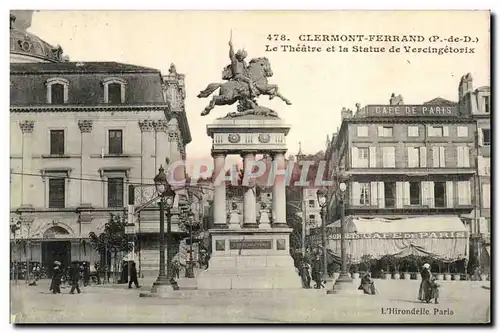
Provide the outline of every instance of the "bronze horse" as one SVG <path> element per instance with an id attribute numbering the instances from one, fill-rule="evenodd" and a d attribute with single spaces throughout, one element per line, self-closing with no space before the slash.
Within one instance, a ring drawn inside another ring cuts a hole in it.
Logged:
<path id="1" fill-rule="evenodd" d="M 249 87 L 246 83 L 233 80 L 231 80 L 224 83 L 210 83 L 204 90 L 199 93 L 197 97 L 202 98 L 206 98 L 220 88 L 219 95 L 213 96 L 209 104 L 201 114 L 203 116 L 208 115 L 213 108 L 217 105 L 231 105 L 240 100 L 245 100 L 246 103 L 254 104 L 256 103 L 251 102 L 252 98 Z M 291 102 L 280 94 L 278 86 L 274 84 L 268 84 L 267 78 L 273 76 L 273 74 L 269 60 L 265 57 L 253 58 L 249 63 L 247 70 L 248 75 L 255 85 L 258 91 L 257 97 L 261 95 L 268 95 L 270 100 L 277 96 L 287 104 L 291 106 Z"/>

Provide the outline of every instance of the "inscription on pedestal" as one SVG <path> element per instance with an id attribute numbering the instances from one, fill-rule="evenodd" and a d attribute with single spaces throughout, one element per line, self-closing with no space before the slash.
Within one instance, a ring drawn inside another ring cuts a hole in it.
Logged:
<path id="1" fill-rule="evenodd" d="M 272 249 L 272 241 L 270 240 L 239 240 L 237 241 L 230 241 L 230 249 L 233 250 L 238 250 L 242 249 L 246 250 L 263 249 Z"/>
<path id="2" fill-rule="evenodd" d="M 216 240 L 215 243 L 216 251 L 225 251 L 225 240 Z"/>
<path id="3" fill-rule="evenodd" d="M 277 239 L 276 242 L 276 246 L 277 250 L 286 250 L 286 243 L 285 239 Z"/>

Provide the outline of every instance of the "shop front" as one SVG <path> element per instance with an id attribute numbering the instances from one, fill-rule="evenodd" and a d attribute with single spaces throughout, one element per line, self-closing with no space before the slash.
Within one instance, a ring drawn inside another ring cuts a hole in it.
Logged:
<path id="1" fill-rule="evenodd" d="M 459 217 L 455 216 L 425 216 L 413 218 L 396 219 L 374 218 L 364 218 L 349 216 L 346 219 L 346 232 L 345 236 L 347 257 L 348 264 L 352 270 L 372 271 L 378 271 L 380 275 L 389 274 L 396 274 L 401 277 L 406 273 L 416 275 L 424 262 L 429 262 L 432 266 L 433 273 L 442 274 L 464 274 L 469 257 L 469 236 L 468 231 Z M 328 249 L 333 257 L 339 257 L 341 250 L 340 220 L 327 226 Z"/>

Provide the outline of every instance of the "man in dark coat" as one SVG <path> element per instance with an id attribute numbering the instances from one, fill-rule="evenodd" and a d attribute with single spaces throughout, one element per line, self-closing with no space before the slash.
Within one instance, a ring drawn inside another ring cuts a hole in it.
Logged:
<path id="1" fill-rule="evenodd" d="M 136 265 L 135 262 L 131 262 L 130 274 L 130 278 L 128 288 L 132 288 L 132 283 L 134 283 L 136 287 L 136 288 L 140 288 L 138 281 Z"/>
<path id="2" fill-rule="evenodd" d="M 61 263 L 57 261 L 56 261 L 53 268 L 51 285 L 49 290 L 54 294 L 61 293 L 60 287 L 61 283 L 61 280 L 63 273 L 60 267 Z"/>
<path id="3" fill-rule="evenodd" d="M 81 292 L 79 287 L 80 273 L 80 266 L 79 262 L 75 261 L 76 262 L 72 262 L 72 263 L 69 270 L 69 276 L 71 287 L 70 294 L 74 294 L 75 290 L 80 294 Z"/>

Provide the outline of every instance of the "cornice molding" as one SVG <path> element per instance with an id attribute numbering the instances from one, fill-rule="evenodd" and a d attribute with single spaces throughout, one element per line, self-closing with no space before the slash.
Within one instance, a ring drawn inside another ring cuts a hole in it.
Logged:
<path id="1" fill-rule="evenodd" d="M 91 111 L 95 112 L 132 111 L 168 111 L 168 104 L 157 104 L 155 105 L 92 105 L 94 106 L 86 105 L 47 105 L 25 106 L 10 106 L 10 112 L 21 112 L 25 113 L 30 112 L 72 112 Z"/>

